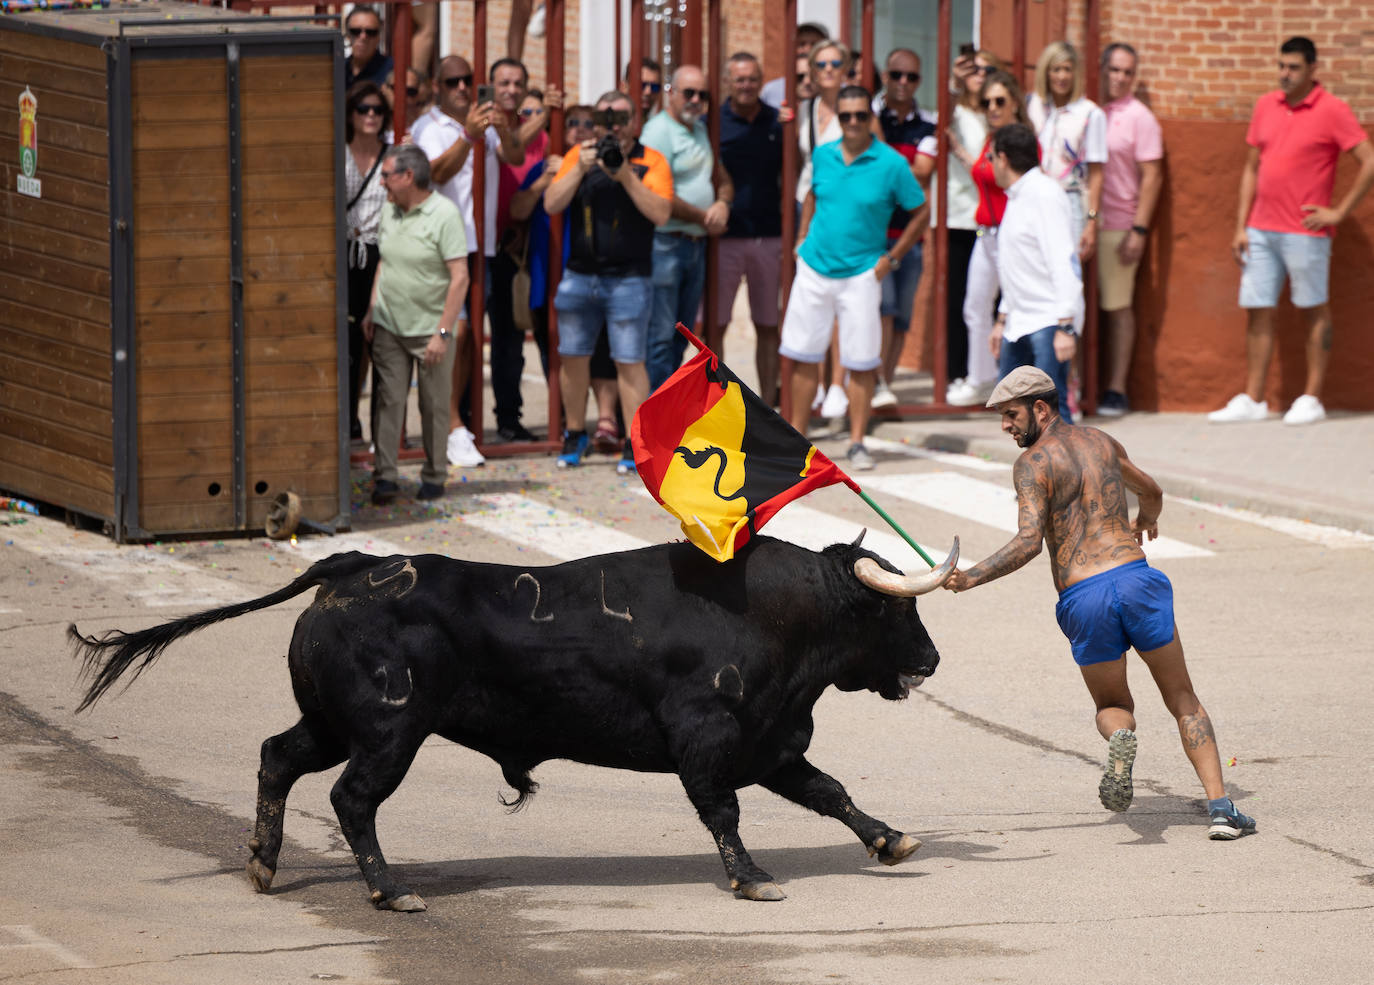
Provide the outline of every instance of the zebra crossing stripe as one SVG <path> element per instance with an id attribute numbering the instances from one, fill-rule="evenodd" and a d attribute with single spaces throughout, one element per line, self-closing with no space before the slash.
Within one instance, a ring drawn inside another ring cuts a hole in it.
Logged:
<path id="1" fill-rule="evenodd" d="M 1001 530 L 1014 533 L 1018 528 L 1018 513 L 1016 495 L 1010 487 L 950 472 L 869 475 L 862 484 L 871 491 L 877 491 Z M 1142 546 L 1148 558 L 1171 559 L 1214 556 L 1211 550 L 1162 536 Z"/>
<path id="2" fill-rule="evenodd" d="M 454 505 L 455 516 L 464 524 L 527 547 L 536 549 L 561 561 L 644 547 L 652 543 L 620 530 L 587 519 L 515 493 L 499 493 L 459 498 Z"/>

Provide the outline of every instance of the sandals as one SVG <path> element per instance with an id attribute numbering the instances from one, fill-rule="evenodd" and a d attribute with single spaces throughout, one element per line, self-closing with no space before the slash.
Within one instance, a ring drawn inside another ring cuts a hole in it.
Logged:
<path id="1" fill-rule="evenodd" d="M 603 417 L 598 420 L 598 425 L 593 437 L 593 444 L 596 451 L 603 454 L 614 454 L 619 452 L 621 448 L 621 436 L 614 418 Z"/>

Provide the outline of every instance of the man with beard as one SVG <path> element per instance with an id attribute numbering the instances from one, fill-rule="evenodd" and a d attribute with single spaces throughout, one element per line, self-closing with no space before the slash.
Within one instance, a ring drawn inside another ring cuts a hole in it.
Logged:
<path id="1" fill-rule="evenodd" d="M 1059 392 L 1048 374 L 1030 365 L 1014 368 L 994 389 L 987 404 L 1001 415 L 1002 427 L 1025 451 L 1014 464 L 1013 481 L 1018 498 L 1019 530 L 1006 546 L 969 569 L 955 572 L 944 586 L 954 592 L 965 591 L 1017 570 L 1040 553 L 1042 541 L 1049 545 L 1052 577 L 1060 595 L 1055 614 L 1096 706 L 1096 726 L 1108 745 L 1108 761 L 1099 785 L 1099 801 L 1110 811 L 1125 812 L 1133 797 L 1131 771 L 1137 748 L 1133 699 L 1127 684 L 1125 652 L 1133 646 L 1152 674 L 1168 710 L 1174 715 L 1184 749 L 1209 799 L 1211 840 L 1234 840 L 1255 831 L 1255 821 L 1239 812 L 1226 794 L 1212 724 L 1192 688 L 1174 618 L 1172 585 L 1166 576 L 1149 566 L 1140 544 L 1156 538 L 1163 501 L 1160 486 L 1130 460 L 1121 444 L 1099 429 L 1068 424 L 1059 414 Z M 1137 494 L 1139 505 L 1134 523 L 1130 520 L 1126 491 Z"/>
<path id="2" fill-rule="evenodd" d="M 734 192 L 730 177 L 712 151 L 711 140 L 703 117 L 710 109 L 710 95 L 703 72 L 696 66 L 682 65 L 673 74 L 669 88 L 668 108 L 643 124 L 641 143 L 661 153 L 670 166 L 673 184 L 672 212 L 669 221 L 655 231 L 653 243 L 653 303 L 649 326 L 647 365 L 651 393 L 659 387 L 681 364 L 687 342 L 676 330 L 676 324 L 694 325 L 705 283 L 707 235 L 718 236 L 727 229 Z"/>

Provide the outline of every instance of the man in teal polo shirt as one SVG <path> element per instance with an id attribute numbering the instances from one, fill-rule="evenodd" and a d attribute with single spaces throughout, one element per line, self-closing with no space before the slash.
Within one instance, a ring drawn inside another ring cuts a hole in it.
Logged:
<path id="1" fill-rule="evenodd" d="M 832 324 L 838 319 L 840 363 L 848 372 L 850 428 L 849 467 L 855 470 L 872 469 L 873 459 L 863 444 L 881 356 L 881 281 L 895 268 L 924 232 L 929 219 L 924 196 L 904 156 L 876 139 L 870 130 L 871 96 L 862 86 L 846 86 L 839 94 L 836 112 L 844 134 L 841 140 L 818 147 L 813 155 L 813 185 L 803 203 L 796 274 L 783 324 L 779 353 L 795 363 L 791 380 L 791 423 L 805 435 L 822 362 L 830 345 Z M 909 212 L 911 218 L 890 251 L 887 247 L 887 222 L 897 208 Z"/>

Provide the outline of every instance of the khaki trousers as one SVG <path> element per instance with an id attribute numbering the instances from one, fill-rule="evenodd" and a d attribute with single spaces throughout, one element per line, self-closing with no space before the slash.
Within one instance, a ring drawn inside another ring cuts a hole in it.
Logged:
<path id="1" fill-rule="evenodd" d="M 372 357 L 377 373 L 377 386 L 372 398 L 376 405 L 374 478 L 398 482 L 397 462 L 412 367 L 417 369 L 419 407 L 426 461 L 421 473 L 422 482 L 443 485 L 449 468 L 446 454 L 452 369 L 458 341 L 452 338 L 448 341 L 444 357 L 434 366 L 424 366 L 423 353 L 432 336 L 399 336 L 377 325 L 372 344 Z"/>

